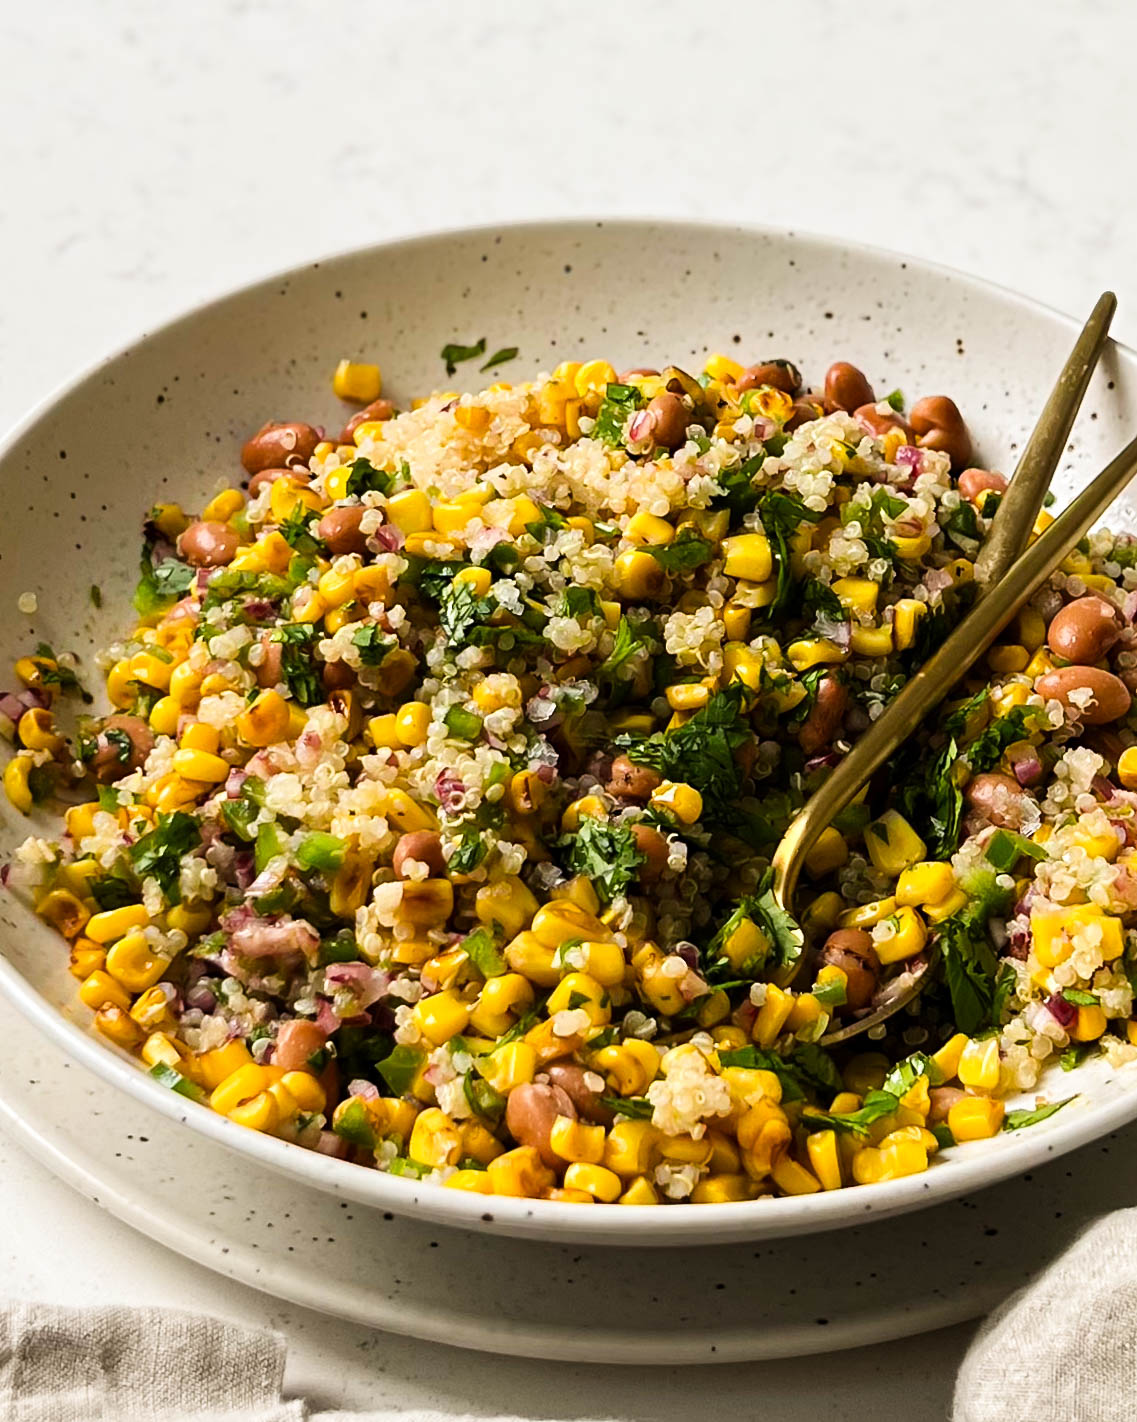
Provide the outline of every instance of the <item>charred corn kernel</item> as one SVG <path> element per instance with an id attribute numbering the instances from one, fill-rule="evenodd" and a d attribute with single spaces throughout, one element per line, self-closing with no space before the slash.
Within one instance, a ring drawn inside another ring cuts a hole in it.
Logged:
<path id="1" fill-rule="evenodd" d="M 786 650 L 786 656 L 796 671 L 805 671 L 815 666 L 841 663 L 848 659 L 849 652 L 828 638 L 804 638 L 791 643 Z"/>
<path id="2" fill-rule="evenodd" d="M 553 1185 L 555 1178 L 552 1172 L 545 1167 L 538 1152 L 532 1147 L 523 1146 L 505 1152 L 489 1163 L 487 1170 L 494 1195 L 535 1198 L 545 1189 Z"/>
<path id="3" fill-rule="evenodd" d="M 179 747 L 183 749 L 197 750 L 215 754 L 220 744 L 220 733 L 216 727 L 202 722 L 194 722 L 187 726 L 179 739 Z"/>
<path id="4" fill-rule="evenodd" d="M 925 861 L 912 864 L 899 874 L 894 897 L 899 905 L 916 907 L 927 904 L 938 904 L 947 897 L 955 887 L 954 874 L 949 863 Z"/>
<path id="5" fill-rule="evenodd" d="M 396 713 L 388 713 L 370 718 L 367 724 L 367 734 L 375 748 L 388 749 L 396 749 L 401 746 L 396 729 Z"/>
<path id="6" fill-rule="evenodd" d="M 201 520 L 225 523 L 244 507 L 245 497 L 240 490 L 230 488 L 220 492 L 202 508 Z"/>
<path id="7" fill-rule="evenodd" d="M 793 995 L 772 984 L 767 989 L 765 999 L 755 1019 L 752 1031 L 753 1040 L 764 1048 L 770 1048 L 782 1030 L 793 1008 L 794 1002 Z"/>
<path id="8" fill-rule="evenodd" d="M 351 917 L 365 903 L 370 892 L 374 861 L 370 856 L 350 846 L 345 852 L 340 868 L 335 873 L 329 893 L 329 908 L 338 917 Z"/>
<path id="9" fill-rule="evenodd" d="M 73 939 L 79 935 L 90 916 L 89 910 L 75 894 L 63 889 L 55 889 L 44 895 L 36 904 L 37 915 L 54 926 L 64 938 Z"/>
<path id="10" fill-rule="evenodd" d="M 870 928 L 895 913 L 898 906 L 894 896 L 851 908 L 842 913 L 837 921 L 842 928 Z"/>
<path id="11" fill-rule="evenodd" d="M 408 1152 L 411 1158 L 433 1168 L 456 1165 L 462 1154 L 462 1139 L 458 1126 L 445 1112 L 435 1107 L 431 1107 L 422 1111 L 415 1120 L 408 1146 Z"/>
<path id="12" fill-rule="evenodd" d="M 490 1195 L 494 1193 L 492 1179 L 487 1170 L 482 1170 L 470 1168 L 458 1170 L 446 1178 L 443 1183 L 446 1188 L 461 1190 L 484 1195 Z"/>
<path id="13" fill-rule="evenodd" d="M 901 599 L 894 605 L 893 630 L 893 637 L 896 649 L 901 651 L 910 649 L 915 643 L 919 621 L 928 613 L 926 604 L 915 599 Z"/>
<path id="14" fill-rule="evenodd" d="M 429 498 L 422 490 L 411 488 L 392 495 L 388 500 L 386 508 L 388 521 L 397 526 L 404 535 L 427 532 L 433 530 L 433 519 Z"/>
<path id="15" fill-rule="evenodd" d="M 893 649 L 893 629 L 888 623 L 877 627 L 853 624 L 850 637 L 852 651 L 859 655 L 869 657 L 887 657 Z"/>
<path id="16" fill-rule="evenodd" d="M 911 906 L 898 907 L 896 912 L 875 928 L 873 934 L 873 947 L 881 964 L 887 964 L 905 960 L 914 956 L 922 950 L 927 940 L 927 930 L 921 915 Z"/>
<path id="17" fill-rule="evenodd" d="M 591 1066 L 606 1079 L 607 1084 L 622 1096 L 642 1096 L 657 1074 L 659 1067 L 659 1055 L 653 1044 L 637 1039 L 626 1039 L 623 1043 L 609 1045 L 598 1050 L 591 1058 Z"/>
<path id="18" fill-rule="evenodd" d="M 191 1076 L 194 1065 L 186 1049 L 166 1031 L 152 1031 L 146 1038 L 140 1049 L 140 1055 L 146 1066 L 164 1065 L 177 1070 L 184 1075 Z M 131 1016 L 138 1021 L 132 1008 Z M 173 1030 L 173 1018 L 169 1030 Z"/>
<path id="19" fill-rule="evenodd" d="M 78 992 L 81 1001 L 94 1011 L 107 1006 L 115 1006 L 126 1012 L 131 1004 L 131 999 L 122 986 L 104 970 L 96 969 L 81 983 Z"/>
<path id="20" fill-rule="evenodd" d="M 623 1205 L 635 1205 L 642 1206 L 657 1205 L 661 1203 L 659 1195 L 651 1181 L 645 1175 L 640 1175 L 632 1181 L 619 1197 L 618 1204 Z"/>
<path id="21" fill-rule="evenodd" d="M 69 972 L 75 977 L 81 980 L 85 979 L 95 972 L 104 969 L 106 953 L 100 946 L 85 938 L 79 938 L 72 944 L 69 955 Z"/>
<path id="22" fill-rule="evenodd" d="M 928 847 L 904 817 L 894 810 L 886 810 L 879 818 L 868 825 L 864 838 L 869 857 L 876 869 L 891 878 L 897 878 L 902 872 L 923 859 Z"/>
<path id="23" fill-rule="evenodd" d="M 538 810 L 547 797 L 548 786 L 535 771 L 524 770 L 516 773 L 511 777 L 507 792 L 507 797 L 511 808 L 519 815 L 529 815 Z"/>
<path id="24" fill-rule="evenodd" d="M 470 1019 L 469 1007 L 452 989 L 419 999 L 412 1012 L 412 1019 L 419 1032 L 435 1046 L 439 1046 L 466 1030 Z"/>
<path id="25" fill-rule="evenodd" d="M 432 715 L 430 706 L 423 702 L 415 701 L 406 703 L 396 713 L 395 730 L 401 744 L 409 749 L 425 744 L 428 736 Z"/>
<path id="26" fill-rule="evenodd" d="M 687 825 L 695 824 L 701 816 L 703 808 L 703 801 L 701 793 L 689 784 L 664 780 L 651 794 L 650 800 L 653 807 L 669 814 L 681 823 Z"/>
<path id="27" fill-rule="evenodd" d="M 676 536 L 676 527 L 664 518 L 641 511 L 631 517 L 624 531 L 625 537 L 634 542 L 645 545 L 664 545 L 670 543 Z"/>
<path id="28" fill-rule="evenodd" d="M 835 580 L 831 585 L 831 590 L 845 607 L 860 614 L 870 615 L 875 613 L 879 592 L 879 584 L 867 578 L 853 577 L 843 577 Z"/>
<path id="29" fill-rule="evenodd" d="M 141 1029 L 122 1008 L 114 1005 L 107 1005 L 98 1010 L 95 1017 L 95 1026 L 102 1034 L 122 1048 L 130 1051 L 142 1041 L 144 1035 Z"/>
<path id="30" fill-rule="evenodd" d="M 599 1165 L 603 1159 L 605 1146 L 605 1131 L 602 1125 L 588 1125 L 574 1118 L 557 1115 L 550 1129 L 549 1140 L 551 1149 L 565 1161 Z"/>
<path id="31" fill-rule="evenodd" d="M 531 1082 L 535 1076 L 538 1064 L 536 1052 L 531 1045 L 523 1041 L 515 1041 L 506 1044 L 479 1058 L 478 1070 L 487 1082 L 500 1093 L 506 1094 L 516 1086 Z"/>
<path id="32" fill-rule="evenodd" d="M 118 940 L 107 952 L 106 971 L 130 993 L 139 993 L 157 983 L 169 965 L 169 959 L 154 953 L 144 934 L 140 932 L 130 932 Z"/>
<path id="33" fill-rule="evenodd" d="M 734 1202 L 753 1198 L 754 1189 L 750 1178 L 743 1172 L 733 1173 L 711 1173 L 697 1183 L 690 1196 L 691 1202 L 697 1204 L 708 1204 Z"/>
<path id="34" fill-rule="evenodd" d="M 148 718 L 150 727 L 157 734 L 171 736 L 175 734 L 184 707 L 172 696 L 168 695 L 161 698 L 154 703 Z"/>
<path id="35" fill-rule="evenodd" d="M 437 828 L 437 822 L 431 811 L 416 801 L 406 792 L 396 788 L 388 789 L 382 813 L 400 830 L 405 832 Z"/>
<path id="36" fill-rule="evenodd" d="M 333 376 L 333 390 L 337 398 L 362 404 L 368 404 L 380 398 L 382 385 L 380 368 L 377 364 L 340 359 Z"/>
<path id="37" fill-rule="evenodd" d="M 949 1110 L 947 1120 L 950 1131 L 957 1142 L 988 1138 L 998 1134 L 1002 1126 L 1005 1108 L 1002 1101 L 991 1097 L 967 1097 L 955 1103 Z"/>
<path id="38" fill-rule="evenodd" d="M 86 936 L 99 944 L 107 944 L 121 938 L 132 930 L 144 927 L 150 923 L 150 916 L 144 905 L 140 903 L 126 905 L 121 907 L 96 913 L 88 921 L 86 927 Z"/>
<path id="39" fill-rule="evenodd" d="M 928 1168 L 928 1153 L 925 1147 L 917 1141 L 901 1140 L 882 1147 L 867 1146 L 855 1152 L 852 1161 L 853 1179 L 859 1184 L 878 1183 L 922 1172 Z"/>
<path id="40" fill-rule="evenodd" d="M 581 364 L 572 378 L 576 394 L 583 399 L 592 394 L 602 394 L 608 384 L 616 383 L 616 372 L 608 362 L 601 360 L 593 360 Z"/>
<path id="41" fill-rule="evenodd" d="M 827 1191 L 841 1188 L 843 1184 L 842 1171 L 842 1159 L 835 1130 L 824 1130 L 808 1134 L 806 1142 L 806 1149 L 813 1172 L 822 1189 Z"/>
<path id="42" fill-rule="evenodd" d="M 246 710 L 237 717 L 235 724 L 238 736 L 249 746 L 266 747 L 284 738 L 288 732 L 290 716 L 288 703 L 274 690 L 268 689 L 261 692 Z"/>
<path id="43" fill-rule="evenodd" d="M 446 922 L 453 910 L 454 894 L 453 884 L 448 879 L 427 879 L 423 880 L 409 880 L 403 883 L 401 898 L 398 911 L 401 920 L 420 927 L 435 928 Z"/>
<path id="44" fill-rule="evenodd" d="M 837 830 L 830 826 L 823 830 L 807 854 L 805 860 L 806 871 L 814 878 L 820 878 L 845 864 L 849 856 L 849 848 L 844 836 Z"/>
<path id="45" fill-rule="evenodd" d="M 961 1053 L 958 1069 L 959 1080 L 964 1086 L 987 1091 L 993 1090 L 998 1086 L 1000 1059 L 998 1037 L 990 1037 L 982 1040 L 969 1040 Z"/>
<path id="46" fill-rule="evenodd" d="M 148 1032 L 156 1033 L 160 1030 L 174 1032 L 177 1025 L 170 1008 L 170 1000 L 162 986 L 156 985 L 141 993 L 130 1008 L 130 1015 L 137 1024 Z M 185 1049 L 179 1045 L 179 1052 L 184 1053 Z"/>
<path id="47" fill-rule="evenodd" d="M 725 559 L 723 570 L 726 576 L 761 583 L 770 578 L 773 568 L 772 554 L 768 539 L 761 533 L 748 533 L 726 538 L 722 540 L 722 551 Z"/>
<path id="48" fill-rule="evenodd" d="M 175 772 L 186 779 L 212 784 L 220 783 L 227 779 L 232 768 L 228 762 L 218 755 L 201 750 L 181 749 L 174 753 L 172 764 Z"/>
<path id="49" fill-rule="evenodd" d="M 517 875 L 510 875 L 481 886 L 475 896 L 475 913 L 480 922 L 488 926 L 498 924 L 506 937 L 514 937 L 531 922 L 539 907 L 538 901 L 522 880 Z"/>
<path id="50" fill-rule="evenodd" d="M 969 1039 L 965 1034 L 956 1032 L 931 1057 L 945 1081 L 949 1081 L 957 1076 L 960 1061 L 963 1050 L 968 1045 Z"/>
<path id="51" fill-rule="evenodd" d="M 1086 1042 L 1097 1040 L 1105 1033 L 1108 1023 L 1103 1009 L 1097 1005 L 1078 1006 L 1076 1021 L 1070 1031 L 1071 1036 L 1075 1041 Z"/>
<path id="52" fill-rule="evenodd" d="M 605 1025 L 610 1019 L 611 1013 L 608 995 L 603 985 L 584 972 L 571 972 L 561 979 L 546 1001 L 546 1009 L 550 1017 L 559 1012 L 572 1010 L 578 1007 L 586 1011 L 595 1025 Z"/>
<path id="53" fill-rule="evenodd" d="M 504 955 L 511 970 L 522 975 L 540 987 L 553 988 L 561 981 L 561 972 L 556 960 L 556 950 L 543 943 L 531 931 L 521 931 L 505 946 Z"/>
<path id="54" fill-rule="evenodd" d="M 634 602 L 656 599 L 661 596 L 667 586 L 667 575 L 661 563 L 648 552 L 632 551 L 620 554 L 615 560 L 613 567 L 613 575 L 616 588 L 625 599 Z"/>
<path id="55" fill-rule="evenodd" d="M 594 1198 L 607 1203 L 614 1202 L 621 1194 L 624 1188 L 619 1176 L 614 1172 L 601 1165 L 578 1162 L 569 1165 L 564 1174 L 564 1183 L 567 1188 L 583 1190 Z"/>
<path id="56" fill-rule="evenodd" d="M 207 1089 L 213 1090 L 235 1074 L 240 1068 L 254 1064 L 252 1056 L 243 1041 L 235 1039 L 218 1048 L 206 1051 L 195 1058 L 195 1075 Z"/>

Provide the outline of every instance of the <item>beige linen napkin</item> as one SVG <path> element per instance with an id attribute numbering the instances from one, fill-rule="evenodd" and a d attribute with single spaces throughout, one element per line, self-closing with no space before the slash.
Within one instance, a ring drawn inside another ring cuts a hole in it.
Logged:
<path id="1" fill-rule="evenodd" d="M 970 1347 L 958 1374 L 952 1422 L 1113 1422 L 1137 1416 L 1137 1208 L 1112 1213 L 1092 1226 L 1046 1270 L 992 1314 Z"/>

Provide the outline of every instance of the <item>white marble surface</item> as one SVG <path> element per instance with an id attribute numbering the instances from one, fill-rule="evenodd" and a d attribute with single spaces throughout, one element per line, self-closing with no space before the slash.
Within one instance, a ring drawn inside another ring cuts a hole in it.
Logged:
<path id="1" fill-rule="evenodd" d="M 742 5 L 728 16 L 678 0 L 467 0 L 326 0 L 202 0 L 176 8 L 135 0 L 48 0 L 21 6 L 0 0 L 0 169 L 5 181 L 0 213 L 0 427 L 8 424 L 69 374 L 190 304 L 275 268 L 355 245 L 443 226 L 581 214 L 692 215 L 838 232 L 965 268 L 1077 313 L 1108 285 L 1121 297 L 1116 333 L 1137 341 L 1137 199 L 1123 166 L 1137 111 L 1131 68 L 1137 11 L 1127 0 L 1084 0 L 1076 7 L 1026 0 L 958 0 L 950 6 L 800 0 L 792 6 Z M 69 1301 L 169 1302 L 274 1323 L 294 1346 L 289 1385 L 324 1405 L 362 1406 L 440 1400 L 453 1411 L 513 1409 L 525 1416 L 679 1416 L 710 1391 L 727 1414 L 845 1418 L 876 1411 L 917 1421 L 943 1417 L 966 1329 L 830 1360 L 829 1370 L 803 1363 L 670 1374 L 492 1361 L 336 1324 L 218 1281 L 101 1215 L 0 1139 L 0 1280 L 16 1296 Z"/>

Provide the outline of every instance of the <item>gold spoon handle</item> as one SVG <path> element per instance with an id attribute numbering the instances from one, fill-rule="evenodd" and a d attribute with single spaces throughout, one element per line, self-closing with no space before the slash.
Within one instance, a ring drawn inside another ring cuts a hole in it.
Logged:
<path id="1" fill-rule="evenodd" d="M 1105 342 L 1117 303 L 1114 293 L 1102 293 L 1077 340 L 1040 415 L 997 510 L 993 522 L 975 564 L 974 576 L 983 597 L 1005 574 L 1025 548 Z"/>
<path id="2" fill-rule="evenodd" d="M 877 769 L 908 739 L 945 694 L 990 646 L 1001 631 L 1137 473 L 1137 442 L 1134 438 L 1072 502 L 1014 564 L 997 586 L 963 619 L 832 772 L 787 829 L 773 856 L 773 893 L 782 907 L 789 910 L 804 857 L 822 831 Z M 791 980 L 800 962 L 800 957 L 779 975 L 783 983 Z"/>

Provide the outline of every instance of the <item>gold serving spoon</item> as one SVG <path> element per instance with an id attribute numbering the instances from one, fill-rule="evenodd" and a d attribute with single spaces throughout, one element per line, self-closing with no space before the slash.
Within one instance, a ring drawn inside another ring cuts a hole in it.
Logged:
<path id="1" fill-rule="evenodd" d="M 914 731 L 994 640 L 1137 472 L 1137 439 L 1133 440 L 1021 556 L 1017 556 L 1028 538 L 1105 339 L 1116 302 L 1109 292 L 1100 299 L 1063 370 L 1004 495 L 975 572 L 983 574 L 979 601 L 837 766 L 789 826 L 773 857 L 773 894 L 778 904 L 791 915 L 793 895 L 805 857 L 821 832 L 879 768 Z M 821 1039 L 825 1045 L 836 1043 L 874 1027 L 911 1001 L 927 981 L 928 968 L 901 991 L 868 1015 Z M 783 986 L 793 980 L 806 957 L 800 940 L 797 957 L 774 976 Z"/>

